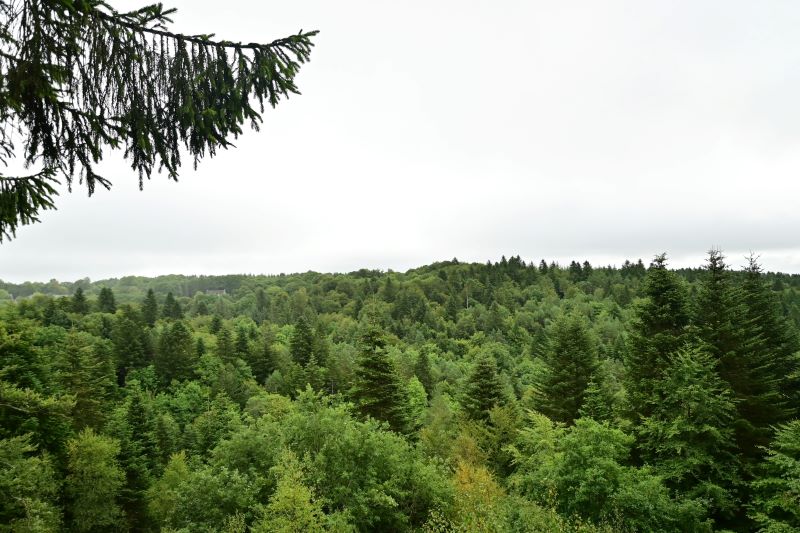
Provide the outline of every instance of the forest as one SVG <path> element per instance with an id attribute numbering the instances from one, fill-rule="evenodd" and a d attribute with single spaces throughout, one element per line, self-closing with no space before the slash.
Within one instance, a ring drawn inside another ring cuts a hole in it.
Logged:
<path id="1" fill-rule="evenodd" d="M 367 531 L 481 532 L 800 531 L 800 275 L 765 272 L 753 255 L 734 268 L 719 250 L 712 250 L 697 269 L 672 269 L 665 254 L 615 267 L 583 263 L 525 262 L 517 256 L 483 264 L 445 261 L 403 272 L 365 270 L 339 274 L 126 277 L 99 281 L 0 284 L 0 531 L 330 532 Z"/>

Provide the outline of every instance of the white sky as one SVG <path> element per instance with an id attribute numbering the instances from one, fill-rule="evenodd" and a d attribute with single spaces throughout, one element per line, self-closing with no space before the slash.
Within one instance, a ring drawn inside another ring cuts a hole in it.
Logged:
<path id="1" fill-rule="evenodd" d="M 518 254 L 524 259 L 584 260 L 607 265 L 669 251 L 674 266 L 700 266 L 709 247 L 721 247 L 738 267 L 749 250 L 758 252 L 766 269 L 800 272 L 800 3 L 793 1 L 502 1 L 336 1 L 177 0 L 174 30 L 245 41 L 267 41 L 304 29 L 321 29 L 312 58 L 297 79 L 303 94 L 266 113 L 261 133 L 248 131 L 235 148 L 203 162 L 197 171 L 185 165 L 179 184 L 157 175 L 139 193 L 135 174 L 111 158 L 103 170 L 116 186 L 87 199 L 84 188 L 60 198 L 59 211 L 45 213 L 40 224 L 22 228 L 16 240 L 0 245 L 0 278 L 8 281 L 118 277 L 124 275 L 254 273 L 355 270 L 362 267 L 400 270 L 451 257 L 480 261 Z M 142 1 L 111 1 L 119 10 L 139 7 Z"/>

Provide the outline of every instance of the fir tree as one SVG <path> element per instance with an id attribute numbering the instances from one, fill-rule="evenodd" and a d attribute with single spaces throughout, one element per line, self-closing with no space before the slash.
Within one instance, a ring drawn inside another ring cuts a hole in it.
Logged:
<path id="1" fill-rule="evenodd" d="M 82 288 L 78 287 L 75 292 L 72 298 L 72 311 L 79 314 L 84 314 L 88 313 L 89 309 L 88 302 Z"/>
<path id="2" fill-rule="evenodd" d="M 552 326 L 549 334 L 548 347 L 545 359 L 546 371 L 539 386 L 541 396 L 539 408 L 546 415 L 556 421 L 570 424 L 580 416 L 580 409 L 583 405 L 587 388 L 590 381 L 598 369 L 598 361 L 596 351 L 596 342 L 590 333 L 584 318 L 575 314 L 561 316 Z"/>
<path id="3" fill-rule="evenodd" d="M 165 326 L 160 335 L 154 363 L 156 372 L 164 385 L 169 385 L 172 380 L 184 380 L 192 377 L 196 359 L 196 348 L 190 331 L 182 321 L 179 320 Z"/>
<path id="4" fill-rule="evenodd" d="M 142 317 L 144 321 L 148 326 L 153 327 L 159 315 L 158 304 L 153 289 L 148 289 L 146 296 L 142 304 Z"/>
<path id="5" fill-rule="evenodd" d="M 165 301 L 162 312 L 164 318 L 169 318 L 177 320 L 183 318 L 183 312 L 180 305 L 174 296 L 172 292 L 168 292 Z"/>
<path id="6" fill-rule="evenodd" d="M 236 357 L 236 351 L 231 332 L 227 327 L 222 327 L 216 337 L 216 349 L 215 353 L 218 358 L 225 363 L 229 363 L 234 361 Z"/>
<path id="7" fill-rule="evenodd" d="M 747 319 L 758 328 L 759 337 L 758 350 L 762 353 L 766 363 L 761 373 L 761 378 L 774 384 L 781 395 L 776 400 L 777 409 L 769 420 L 762 421 L 762 425 L 775 425 L 783 422 L 798 414 L 800 406 L 800 346 L 797 335 L 784 315 L 778 299 L 764 280 L 762 268 L 752 254 L 748 259 L 742 286 L 743 296 L 747 309 Z M 768 443 L 761 442 L 762 447 Z"/>
<path id="8" fill-rule="evenodd" d="M 434 387 L 433 378 L 431 372 L 431 364 L 427 351 L 424 347 L 420 352 L 414 367 L 414 373 L 422 385 L 428 397 L 430 397 L 433 391 L 433 385 Z"/>
<path id="9" fill-rule="evenodd" d="M 764 349 L 764 340 L 757 321 L 749 316 L 743 290 L 736 285 L 724 262 L 724 257 L 719 251 L 711 250 L 704 275 L 698 290 L 697 307 L 697 324 L 699 338 L 705 343 L 715 360 L 721 377 L 729 383 L 734 392 L 739 416 L 737 422 L 737 444 L 746 457 L 753 461 L 757 460 L 761 454 L 759 447 L 767 443 L 770 435 L 769 425 L 784 418 L 782 401 L 775 378 L 770 375 L 770 353 Z"/>
<path id="10" fill-rule="evenodd" d="M 670 361 L 670 355 L 686 342 L 690 316 L 687 290 L 684 284 L 675 273 L 667 269 L 666 255 L 662 254 L 655 257 L 645 277 L 643 294 L 645 299 L 636 306 L 626 363 L 626 379 L 625 383 L 629 406 L 634 419 L 650 416 L 653 408 L 659 401 L 656 390 L 664 372 Z"/>
<path id="11" fill-rule="evenodd" d="M 739 469 L 734 438 L 733 423 L 736 417 L 736 409 L 731 388 L 717 374 L 714 360 L 702 350 L 695 347 L 687 347 L 676 352 L 657 386 L 660 402 L 654 406 L 652 415 L 644 419 L 638 430 L 642 454 L 646 462 L 655 466 L 659 474 L 663 476 L 669 486 L 686 499 L 700 499 L 705 501 L 716 518 L 730 519 L 734 512 Z"/>
<path id="12" fill-rule="evenodd" d="M 302 315 L 295 325 L 290 341 L 290 352 L 293 360 L 300 365 L 306 365 L 310 359 L 314 351 L 314 336 L 310 327 L 306 319 Z"/>
<path id="13" fill-rule="evenodd" d="M 98 299 L 98 305 L 100 312 L 107 313 L 116 313 L 116 305 L 113 290 L 107 287 L 103 287 L 100 291 Z"/>
<path id="14" fill-rule="evenodd" d="M 488 352 L 483 352 L 476 361 L 471 372 L 466 381 L 461 403 L 467 416 L 474 420 L 488 420 L 490 411 L 496 406 L 504 404 L 506 399 L 497 371 L 495 358 Z"/>
<path id="15" fill-rule="evenodd" d="M 383 333 L 375 328 L 371 328 L 361 337 L 361 348 L 355 375 L 355 380 L 351 395 L 362 414 L 387 422 L 393 431 L 404 432 L 408 429 L 408 401 L 405 388 L 401 382 L 386 352 L 386 343 Z"/>

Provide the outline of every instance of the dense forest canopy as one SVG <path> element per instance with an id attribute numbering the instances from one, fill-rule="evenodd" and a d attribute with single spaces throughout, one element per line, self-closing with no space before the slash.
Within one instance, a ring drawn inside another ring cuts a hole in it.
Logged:
<path id="1" fill-rule="evenodd" d="M 484 264 L 445 261 L 401 273 L 369 270 L 340 274 L 127 277 L 93 282 L 0 283 L 0 518 L 0 530 L 267 531 L 789 531 L 800 528 L 800 343 L 800 276 L 765 272 L 752 257 L 741 270 L 732 270 L 721 253 L 713 250 L 697 269 L 671 270 L 664 255 L 615 268 L 574 261 L 567 265 L 510 258 Z"/>

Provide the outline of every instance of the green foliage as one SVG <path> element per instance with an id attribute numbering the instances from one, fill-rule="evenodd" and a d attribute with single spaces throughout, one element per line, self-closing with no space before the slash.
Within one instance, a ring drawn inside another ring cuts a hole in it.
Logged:
<path id="1" fill-rule="evenodd" d="M 124 482 L 124 473 L 116 461 L 120 450 L 118 442 L 102 435 L 97 435 L 88 427 L 68 443 L 68 473 L 66 479 L 66 492 L 70 502 L 70 511 L 72 527 L 77 531 L 91 531 L 101 529 L 109 529 L 122 524 L 122 512 L 117 500 Z"/>
<path id="2" fill-rule="evenodd" d="M 466 382 L 461 402 L 465 412 L 471 418 L 475 420 L 487 420 L 492 408 L 505 402 L 505 396 L 497 372 L 495 360 L 488 352 L 482 352 L 475 364 Z"/>
<path id="3" fill-rule="evenodd" d="M 638 430 L 643 456 L 665 480 L 669 486 L 688 499 L 703 499 L 715 515 L 730 518 L 735 508 L 735 489 L 738 482 L 740 466 L 736 457 L 732 422 L 737 414 L 730 387 L 716 374 L 714 361 L 701 349 L 687 348 L 676 352 L 661 381 L 654 392 L 663 400 L 652 409 L 652 415 L 644 419 Z"/>
<path id="4" fill-rule="evenodd" d="M 0 531 L 29 531 L 33 532 L 58 531 L 61 520 L 61 514 L 57 502 L 59 483 L 50 458 L 47 454 L 35 455 L 36 447 L 31 444 L 29 435 L 0 439 L 0 514 Z"/>
<path id="5" fill-rule="evenodd" d="M 796 531 L 800 528 L 800 420 L 795 420 L 778 428 L 773 442 L 767 450 L 767 458 L 763 465 L 763 476 L 753 481 L 752 486 L 755 495 L 751 508 L 751 515 L 762 531 L 772 533 Z"/>
<path id="6" fill-rule="evenodd" d="M 647 273 L 638 261 L 616 269 L 575 263 L 570 271 L 553 263 L 541 270 L 512 257 L 497 263 L 473 264 L 448 261 L 397 274 L 365 270 L 348 274 L 126 278 L 97 282 L 0 284 L 0 290 L 18 299 L 0 305 L 0 459 L 0 508 L 1 530 L 77 529 L 75 503 L 86 497 L 85 509 L 111 509 L 93 530 L 242 532 L 257 529 L 357 531 L 631 531 L 786 530 L 797 527 L 792 415 L 797 399 L 796 320 L 800 318 L 800 276 L 765 274 L 752 264 L 742 273 L 717 269 L 669 271 L 659 257 Z M 91 490 L 68 483 L 71 444 L 90 436 L 105 443 L 95 470 L 122 473 L 113 497 L 101 499 Z M 80 288 L 90 303 L 112 289 L 117 312 L 75 313 L 69 296 Z M 187 295 L 186 318 L 158 320 L 156 301 L 169 293 Z M 772 421 L 781 421 L 770 449 L 757 448 L 775 432 Z M 205 290 L 222 288 L 226 294 L 206 295 Z"/>
<path id="7" fill-rule="evenodd" d="M 184 148 L 197 164 L 206 155 L 213 156 L 218 149 L 232 146 L 231 139 L 240 135 L 245 121 L 257 130 L 266 103 L 274 107 L 280 99 L 299 92 L 293 80 L 302 64 L 309 60 L 314 32 L 300 33 L 265 44 L 213 41 L 208 35 L 178 35 L 167 30 L 173 10 L 156 3 L 130 12 L 118 12 L 103 1 L 34 0 L 0 3 L 0 38 L 4 51 L 0 63 L 3 85 L 0 113 L 7 127 L 0 132 L 0 162 L 5 163 L 19 155 L 26 166 L 35 165 L 41 170 L 30 176 L 0 177 L 0 237 L 11 238 L 18 226 L 35 222 L 40 210 L 54 208 L 55 177 L 60 174 L 70 186 L 76 174 L 92 194 L 98 184 L 109 189 L 111 183 L 94 171 L 107 148 L 123 149 L 141 184 L 158 168 L 176 180 Z M 12 144 L 15 137 L 23 140 L 19 150 Z"/>
<path id="8" fill-rule="evenodd" d="M 393 430 L 403 433 L 409 429 L 407 393 L 386 353 L 386 341 L 382 332 L 374 328 L 367 331 L 361 339 L 361 351 L 355 374 L 355 383 L 350 394 L 359 409 L 363 414 L 388 423 Z"/>
<path id="9" fill-rule="evenodd" d="M 662 374 L 669 364 L 670 355 L 685 343 L 690 319 L 688 295 L 685 284 L 676 273 L 667 269 L 666 254 L 661 254 L 656 256 L 651 264 L 644 281 L 643 292 L 644 299 L 635 306 L 635 316 L 631 324 L 632 328 L 627 359 L 626 387 L 630 409 L 636 416 L 649 416 L 653 408 L 661 400 L 655 390 Z"/>
<path id="10" fill-rule="evenodd" d="M 142 319 L 148 326 L 153 327 L 159 315 L 158 306 L 154 291 L 152 289 L 148 289 L 147 294 L 143 302 L 141 307 Z"/>
<path id="11" fill-rule="evenodd" d="M 546 357 L 547 370 L 540 386 L 541 399 L 539 409 L 555 421 L 571 423 L 580 416 L 580 410 L 584 403 L 587 389 L 598 370 L 598 363 L 596 351 L 596 342 L 592 337 L 585 319 L 578 315 L 561 316 L 550 328 L 548 349 Z"/>
<path id="12" fill-rule="evenodd" d="M 116 304 L 114 294 L 111 288 L 103 287 L 100 291 L 98 298 L 98 307 L 101 312 L 108 313 L 116 313 Z"/>

